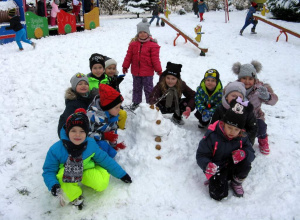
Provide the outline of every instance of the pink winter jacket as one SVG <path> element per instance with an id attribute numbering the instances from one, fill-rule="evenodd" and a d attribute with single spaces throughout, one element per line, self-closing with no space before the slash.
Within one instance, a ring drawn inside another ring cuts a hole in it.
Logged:
<path id="1" fill-rule="evenodd" d="M 127 69 L 131 66 L 131 73 L 135 76 L 140 76 L 144 77 L 148 76 L 152 76 L 154 75 L 154 71 L 160 73 L 162 72 L 161 63 L 160 64 L 159 53 L 160 47 L 156 42 L 150 41 L 152 40 L 142 43 L 138 40 L 130 43 L 127 52 L 126 56 L 122 65 L 123 68 Z"/>
<path id="2" fill-rule="evenodd" d="M 257 79 L 256 78 L 256 83 L 254 84 L 253 89 L 247 96 L 248 99 L 254 107 L 254 113 L 257 119 L 260 119 L 265 120 L 264 115 L 265 115 L 261 108 L 262 103 L 264 103 L 268 105 L 274 105 L 276 104 L 278 100 L 278 96 L 274 93 L 270 85 L 266 84 L 264 84 Z M 266 87 L 271 97 L 269 101 L 266 101 L 259 98 L 257 89 L 262 86 Z"/>
<path id="3" fill-rule="evenodd" d="M 52 1 L 51 6 L 52 6 L 51 13 L 51 17 L 57 17 L 57 13 L 61 10 L 58 9 L 58 5 L 54 3 L 56 2 Z"/>

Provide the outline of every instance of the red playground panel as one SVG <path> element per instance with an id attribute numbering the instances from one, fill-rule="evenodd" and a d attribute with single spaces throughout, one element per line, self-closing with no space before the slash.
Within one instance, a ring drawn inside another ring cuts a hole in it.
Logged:
<path id="1" fill-rule="evenodd" d="M 76 32 L 76 20 L 75 15 L 70 14 L 62 10 L 59 10 L 61 11 L 57 14 L 58 32 L 60 34 L 67 34 L 72 32 Z"/>

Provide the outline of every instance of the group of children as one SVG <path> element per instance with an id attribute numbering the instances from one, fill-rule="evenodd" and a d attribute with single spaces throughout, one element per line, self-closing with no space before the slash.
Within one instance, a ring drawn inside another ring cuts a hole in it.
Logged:
<path id="1" fill-rule="evenodd" d="M 127 114 L 122 106 L 123 98 L 120 92 L 119 85 L 130 67 L 133 79 L 133 90 L 131 110 L 134 111 L 142 101 L 142 93 L 144 89 L 146 103 L 157 106 L 163 114 L 173 113 L 172 120 L 175 124 L 180 125 L 184 124 L 183 116 L 187 118 L 196 107 L 195 117 L 199 120 L 199 128 L 209 127 L 199 145 L 196 156 L 197 162 L 207 177 L 211 197 L 220 201 L 228 195 L 228 181 L 231 180 L 230 185 L 234 192 L 239 197 L 243 196 L 242 182 L 247 176 L 251 169 L 251 163 L 255 158 L 252 146 L 257 136 L 261 153 L 266 154 L 270 152 L 268 143 L 267 128 L 261 108 L 262 103 L 273 105 L 279 100 L 269 85 L 264 84 L 256 78 L 262 67 L 257 61 L 242 65 L 238 62 L 234 64 L 232 70 L 238 76 L 238 80 L 230 83 L 223 89 L 219 72 L 215 69 L 208 69 L 195 93 L 181 78 L 181 72 L 182 64 L 167 62 L 166 70 L 162 72 L 159 56 L 160 47 L 151 36 L 147 19 L 143 19 L 137 26 L 137 34 L 130 43 L 122 66 L 124 75 L 118 75 L 117 64 L 115 60 L 97 53 L 92 54 L 89 60 L 91 72 L 86 75 L 78 72 L 70 79 L 71 87 L 66 90 L 65 97 L 66 108 L 59 120 L 58 133 L 60 140 L 49 149 L 43 168 L 43 177 L 48 188 L 54 196 L 63 195 L 74 205 L 81 209 L 84 201 L 79 182 L 98 191 L 102 191 L 108 186 L 109 174 L 128 183 L 132 182 L 131 178 L 114 159 L 118 149 L 123 149 L 127 146 L 118 140 L 117 128 L 124 129 Z M 154 71 L 160 76 L 157 84 L 153 89 L 153 81 Z"/>

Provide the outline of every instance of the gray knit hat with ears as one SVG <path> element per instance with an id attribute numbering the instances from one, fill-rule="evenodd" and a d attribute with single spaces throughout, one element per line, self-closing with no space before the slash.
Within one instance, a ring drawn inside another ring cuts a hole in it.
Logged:
<path id="1" fill-rule="evenodd" d="M 151 35 L 150 32 L 150 28 L 149 30 L 150 25 L 147 20 L 147 18 L 143 18 L 142 21 L 143 22 L 138 23 L 137 26 L 137 34 L 139 34 L 139 32 L 143 31 L 147 33 L 149 34 L 147 35 Z"/>
<path id="2" fill-rule="evenodd" d="M 234 63 L 232 69 L 233 72 L 238 75 L 238 79 L 240 79 L 247 76 L 252 77 L 255 79 L 257 79 L 257 73 L 259 73 L 260 72 L 262 68 L 262 64 L 259 62 L 254 60 L 250 63 L 252 64 L 243 64 L 242 66 L 240 62 L 238 62 Z"/>

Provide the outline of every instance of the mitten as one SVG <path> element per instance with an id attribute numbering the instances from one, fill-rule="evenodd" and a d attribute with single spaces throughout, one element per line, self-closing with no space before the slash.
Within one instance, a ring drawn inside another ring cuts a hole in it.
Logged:
<path id="1" fill-rule="evenodd" d="M 183 115 L 186 117 L 184 118 L 188 118 L 189 117 L 191 112 L 191 108 L 190 107 L 186 107 L 186 111 L 184 113 L 183 111 Z"/>
<path id="2" fill-rule="evenodd" d="M 115 131 L 110 131 L 108 132 L 104 132 L 103 136 L 104 134 L 104 139 L 108 141 L 113 143 L 117 141 L 118 137 L 118 135 L 113 132 Z"/>
<path id="3" fill-rule="evenodd" d="M 60 190 L 60 185 L 58 184 L 56 184 L 52 186 L 51 190 L 51 194 L 54 196 L 58 196 L 61 191 L 60 192 L 61 188 Z"/>
<path id="4" fill-rule="evenodd" d="M 126 144 L 125 146 L 124 142 L 120 142 L 122 143 L 118 143 L 115 147 L 114 146 L 115 150 L 124 149 L 126 148 Z"/>
<path id="5" fill-rule="evenodd" d="M 214 175 L 218 172 L 218 167 L 215 163 L 209 162 L 206 168 L 205 173 L 207 179 L 211 179 L 209 178 Z"/>
<path id="6" fill-rule="evenodd" d="M 125 174 L 121 179 L 123 182 L 128 183 L 132 183 L 131 177 L 127 174 Z"/>
<path id="7" fill-rule="evenodd" d="M 267 88 L 262 86 L 257 89 L 258 93 L 258 97 L 261 99 L 265 100 L 269 100 L 270 98 L 270 94 L 267 89 Z"/>
<path id="8" fill-rule="evenodd" d="M 245 159 L 246 155 L 245 151 L 240 149 L 236 150 L 232 152 L 232 156 L 234 164 L 236 164 L 240 162 L 244 159 Z"/>
<path id="9" fill-rule="evenodd" d="M 205 109 L 202 111 L 202 121 L 204 122 L 208 122 L 210 120 L 211 116 L 211 114 L 209 110 Z"/>
<path id="10" fill-rule="evenodd" d="M 128 73 L 128 69 L 123 67 L 122 71 L 124 75 L 125 74 Z"/>

